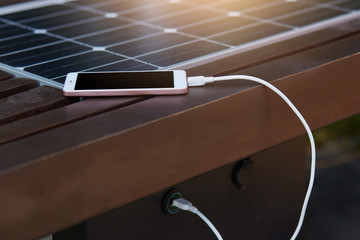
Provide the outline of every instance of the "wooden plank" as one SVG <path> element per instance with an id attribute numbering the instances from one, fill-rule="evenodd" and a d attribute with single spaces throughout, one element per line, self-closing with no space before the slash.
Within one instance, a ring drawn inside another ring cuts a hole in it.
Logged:
<path id="1" fill-rule="evenodd" d="M 0 6 L 5 6 L 11 4 L 20 3 L 25 1 L 23 0 L 3 0 L 2 2 L 1 0 Z"/>
<path id="2" fill-rule="evenodd" d="M 39 86 L 39 85 L 38 81 L 22 78 L 12 78 L 14 79 L 10 79 L 3 81 L 0 82 L 0 98 L 4 98 L 18 93 L 23 92 L 28 90 Z"/>
<path id="3" fill-rule="evenodd" d="M 23 138 L 27 136 L 45 131 L 87 118 L 103 113 L 148 99 L 150 97 L 134 97 L 112 98 L 106 97 L 108 98 L 98 98 L 88 99 L 85 101 L 75 103 L 61 107 L 32 116 L 0 126 L 0 144 L 6 143 Z"/>
<path id="4" fill-rule="evenodd" d="M 13 75 L 7 72 L 0 70 L 0 81 L 3 81 L 14 77 Z"/>
<path id="5" fill-rule="evenodd" d="M 20 239 L 25 237 L 34 237 L 61 229 L 168 187 L 257 152 L 274 145 L 303 134 L 304 129 L 285 104 L 274 94 L 263 87 L 259 86 L 192 109 L 178 114 L 174 114 L 130 129 L 125 126 L 124 131 L 60 152 L 29 162 L 21 166 L 17 165 L 2 171 L 0 177 L 0 235 L 7 239 Z M 360 53 L 316 68 L 280 79 L 274 82 L 277 87 L 284 91 L 309 121 L 311 127 L 315 128 L 360 111 L 358 90 L 359 86 L 357 67 L 360 63 Z M 124 121 L 136 118 L 138 111 L 146 106 L 152 111 L 164 105 L 163 99 L 156 98 L 118 110 L 125 119 L 115 118 L 110 122 L 103 123 L 124 125 Z M 69 125 L 42 137 L 48 140 L 65 131 L 69 133 Z M 90 125 L 82 124 L 83 129 L 96 125 L 93 118 Z"/>
<path id="6" fill-rule="evenodd" d="M 52 109 L 58 107 L 65 105 L 70 103 L 71 101 L 63 96 L 62 91 L 48 86 L 43 86 L 24 92 L 13 95 L 6 98 L 0 99 L 0 124 L 6 123 L 29 116 Z"/>

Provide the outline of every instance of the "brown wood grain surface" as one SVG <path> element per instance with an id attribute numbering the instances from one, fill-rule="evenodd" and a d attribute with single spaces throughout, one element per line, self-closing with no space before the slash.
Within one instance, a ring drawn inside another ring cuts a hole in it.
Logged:
<path id="1" fill-rule="evenodd" d="M 39 85 L 38 81 L 28 79 L 20 78 L 13 78 L 11 79 L 5 80 L 0 82 L 0 98 L 4 98 L 18 93 L 27 91 L 28 90 L 39 86 Z"/>
<path id="2" fill-rule="evenodd" d="M 71 102 L 69 99 L 64 97 L 61 90 L 46 86 L 40 86 L 42 87 L 35 88 L 25 92 L 20 93 L 4 98 L 0 99 L 0 124 L 6 123 L 42 112 L 47 111 L 54 108 L 68 104 Z"/>
<path id="3" fill-rule="evenodd" d="M 100 114 L 141 101 L 149 98 L 147 97 L 136 97 L 114 98 L 106 98 L 89 99 L 85 101 L 78 102 L 38 114 L 2 125 L 0 125 L 0 144 L 2 144 L 17 140 L 37 133 L 45 131 L 77 121 L 79 121 Z"/>
<path id="4" fill-rule="evenodd" d="M 45 228 L 49 233 L 125 204 L 200 174 L 224 165 L 305 133 L 303 128 L 291 111 L 276 95 L 260 86 L 247 91 L 243 91 L 181 113 L 175 114 L 104 137 L 61 152 L 43 157 L 16 168 L 11 168 L 1 173 L 0 180 L 1 199 L 0 204 L 2 215 L 0 219 L 1 235 L 11 239 L 21 238 L 22 234 L 17 228 L 35 236 L 42 234 Z M 313 129 L 317 128 L 360 111 L 359 102 L 359 93 L 358 68 L 360 61 L 360 54 L 356 54 L 328 64 L 277 80 L 273 83 L 280 89 L 284 91 L 304 115 Z M 150 99 L 119 110 L 123 116 L 136 116 L 139 110 L 149 106 Z M 153 98 L 151 102 L 151 111 L 163 105 L 162 98 Z M 119 119 L 113 118 L 111 124 L 116 124 Z M 83 123 L 82 128 L 89 127 Z"/>
<path id="5" fill-rule="evenodd" d="M 0 81 L 6 80 L 15 77 L 13 75 L 7 72 L 0 70 Z"/>

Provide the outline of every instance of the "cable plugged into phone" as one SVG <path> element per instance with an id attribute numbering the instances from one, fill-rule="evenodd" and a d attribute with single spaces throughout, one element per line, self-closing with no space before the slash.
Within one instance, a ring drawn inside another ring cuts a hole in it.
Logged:
<path id="1" fill-rule="evenodd" d="M 203 86 L 208 83 L 214 82 L 214 77 L 197 76 L 193 76 L 195 77 L 188 77 L 187 82 L 188 80 L 188 86 L 191 87 L 199 86 Z"/>
<path id="2" fill-rule="evenodd" d="M 187 81 L 189 87 L 203 86 L 206 84 L 218 81 L 239 80 L 244 80 L 259 83 L 265 86 L 270 89 L 282 98 L 293 111 L 299 119 L 303 125 L 306 131 L 309 138 L 311 150 L 311 159 L 310 178 L 308 186 L 299 219 L 297 226 L 291 238 L 293 240 L 297 237 L 299 233 L 303 223 L 307 207 L 310 197 L 314 183 L 315 175 L 316 156 L 315 147 L 315 142 L 310 128 L 306 121 L 299 111 L 287 97 L 287 96 L 274 86 L 268 82 L 262 79 L 256 77 L 245 75 L 231 75 L 229 76 L 210 77 L 198 76 L 192 77 L 188 77 Z"/>

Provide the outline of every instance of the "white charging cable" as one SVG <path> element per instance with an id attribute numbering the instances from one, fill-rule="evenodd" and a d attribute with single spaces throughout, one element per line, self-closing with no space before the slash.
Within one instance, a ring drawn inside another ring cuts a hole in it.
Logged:
<path id="1" fill-rule="evenodd" d="M 219 240 L 224 240 L 218 231 L 208 218 L 200 212 L 197 208 L 192 205 L 192 203 L 182 198 L 178 198 L 173 201 L 172 206 L 174 206 L 182 210 L 189 211 L 199 216 L 210 228 Z"/>
<path id="2" fill-rule="evenodd" d="M 304 219 L 307 207 L 310 197 L 314 183 L 315 175 L 316 156 L 315 147 L 315 142 L 310 128 L 304 118 L 301 114 L 293 104 L 281 91 L 271 84 L 266 81 L 256 77 L 244 75 L 229 75 L 231 76 L 210 77 L 198 76 L 192 77 L 188 77 L 188 87 L 198 86 L 202 86 L 208 83 L 211 83 L 216 81 L 239 80 L 245 80 L 259 83 L 269 88 L 281 97 L 288 105 L 298 117 L 305 128 L 306 131 L 309 138 L 311 150 L 311 162 L 310 177 L 308 186 L 297 226 L 290 240 L 295 240 L 298 235 L 303 224 Z"/>

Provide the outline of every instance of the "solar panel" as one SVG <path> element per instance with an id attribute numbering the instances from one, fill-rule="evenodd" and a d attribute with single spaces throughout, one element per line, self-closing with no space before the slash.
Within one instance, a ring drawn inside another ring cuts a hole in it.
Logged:
<path id="1" fill-rule="evenodd" d="M 47 1 L 43 4 L 35 4 L 17 5 L 16 11 L 9 8 L 0 12 L 0 62 L 9 67 L 37 75 L 55 82 L 60 86 L 64 82 L 65 76 L 69 71 L 132 70 L 148 70 L 165 69 L 225 53 L 229 54 L 246 45 L 283 34 L 294 32 L 329 19 L 358 13 L 360 1 L 356 0 L 220 0 L 104 0 L 89 0 L 65 1 Z"/>

